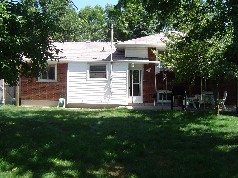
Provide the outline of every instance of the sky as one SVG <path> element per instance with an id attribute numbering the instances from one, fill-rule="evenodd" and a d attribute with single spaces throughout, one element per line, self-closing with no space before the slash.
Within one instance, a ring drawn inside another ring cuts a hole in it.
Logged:
<path id="1" fill-rule="evenodd" d="M 90 6 L 94 7 L 95 5 L 99 5 L 103 7 L 105 7 L 106 4 L 115 5 L 117 4 L 118 0 L 72 0 L 75 5 L 78 9 L 79 11 L 82 7 L 83 8 L 86 6 Z"/>

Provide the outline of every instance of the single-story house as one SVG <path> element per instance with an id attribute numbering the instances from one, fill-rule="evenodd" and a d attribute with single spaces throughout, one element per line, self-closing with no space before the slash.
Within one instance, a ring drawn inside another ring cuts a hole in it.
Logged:
<path id="1" fill-rule="evenodd" d="M 163 51 L 166 45 L 160 40 L 165 37 L 162 33 L 123 42 L 119 42 L 114 44 L 103 42 L 75 42 L 55 43 L 56 47 L 62 50 L 59 61 L 49 61 L 48 71 L 36 79 L 21 78 L 20 85 L 20 95 L 21 105 L 48 106 L 57 106 L 59 98 L 65 98 L 66 102 L 66 107 L 73 107 L 89 105 L 120 105 L 143 104 L 154 104 L 156 88 L 155 83 L 155 68 L 159 68 L 159 62 L 153 52 L 154 50 Z"/>
<path id="2" fill-rule="evenodd" d="M 157 102 L 170 102 L 170 93 L 173 87 L 173 83 L 174 75 L 172 71 L 161 70 L 160 62 L 158 61 L 154 52 L 160 53 L 164 51 L 166 47 L 162 41 L 165 37 L 163 33 L 152 35 L 121 42 L 113 43 L 99 42 L 75 42 L 55 43 L 58 49 L 62 50 L 59 61 L 49 61 L 48 71 L 44 73 L 37 79 L 30 79 L 22 77 L 20 81 L 20 100 L 21 105 L 41 106 L 57 106 L 60 98 L 65 98 L 66 107 L 102 106 L 131 105 L 153 105 Z M 198 80 L 195 87 L 188 86 L 187 88 L 192 94 L 200 93 L 204 90 L 211 90 L 207 81 L 203 80 Z M 236 104 L 236 87 L 232 83 L 222 86 L 221 90 L 228 90 L 228 101 L 232 104 Z"/>

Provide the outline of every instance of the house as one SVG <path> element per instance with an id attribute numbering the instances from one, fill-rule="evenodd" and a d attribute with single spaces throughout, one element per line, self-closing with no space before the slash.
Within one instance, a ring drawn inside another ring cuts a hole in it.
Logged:
<path id="1" fill-rule="evenodd" d="M 164 37 L 163 34 L 157 34 L 123 42 L 119 42 L 113 45 L 103 42 L 75 42 L 55 43 L 56 46 L 64 52 L 60 54 L 60 61 L 49 61 L 48 71 L 36 79 L 21 78 L 20 85 L 20 95 L 21 105 L 48 106 L 57 106 L 59 98 L 64 97 L 66 100 L 66 107 L 77 107 L 89 105 L 91 106 L 95 105 L 100 106 L 142 104 L 147 104 L 149 105 L 154 103 L 154 95 L 156 91 L 155 82 L 155 67 L 159 64 L 152 50 L 164 50 L 165 45 L 160 39 Z"/>
<path id="2" fill-rule="evenodd" d="M 75 42 L 55 43 L 58 49 L 62 50 L 59 61 L 49 61 L 48 70 L 36 79 L 30 79 L 22 77 L 20 81 L 20 95 L 21 105 L 42 106 L 57 106 L 60 98 L 65 97 L 66 107 L 72 107 L 99 106 L 104 107 L 108 106 L 129 105 L 154 105 L 155 101 L 160 102 L 170 102 L 170 93 L 172 89 L 174 76 L 173 72 L 164 70 L 161 71 L 160 64 L 153 52 L 159 53 L 164 51 L 166 46 L 162 41 L 165 37 L 162 33 L 116 43 L 114 44 L 103 42 Z M 201 93 L 200 87 L 195 87 L 197 91 Z M 200 80 L 197 85 L 200 86 Z M 166 95 L 164 99 L 165 92 Z"/>

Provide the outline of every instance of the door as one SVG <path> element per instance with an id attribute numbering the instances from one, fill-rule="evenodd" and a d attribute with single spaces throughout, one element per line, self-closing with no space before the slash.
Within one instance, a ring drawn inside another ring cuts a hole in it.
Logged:
<path id="1" fill-rule="evenodd" d="M 130 70 L 129 88 L 129 103 L 143 103 L 143 98 L 142 81 L 142 70 L 137 70 L 137 69 L 135 70 Z"/>

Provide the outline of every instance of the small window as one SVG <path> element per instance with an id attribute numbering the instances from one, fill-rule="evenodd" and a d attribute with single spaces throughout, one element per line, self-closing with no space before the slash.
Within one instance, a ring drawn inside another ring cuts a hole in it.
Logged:
<path id="1" fill-rule="evenodd" d="M 164 55 L 164 51 L 162 51 L 158 50 L 157 53 L 159 55 Z"/>
<path id="2" fill-rule="evenodd" d="M 106 79 L 107 78 L 106 65 L 90 65 L 89 70 L 89 78 L 102 78 Z"/>
<path id="3" fill-rule="evenodd" d="M 39 81 L 55 81 L 56 79 L 56 70 L 57 72 L 56 67 L 56 65 L 48 65 L 48 66 L 45 72 L 42 73 L 39 78 Z"/>

